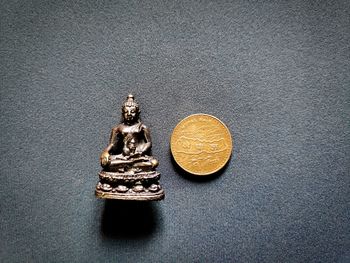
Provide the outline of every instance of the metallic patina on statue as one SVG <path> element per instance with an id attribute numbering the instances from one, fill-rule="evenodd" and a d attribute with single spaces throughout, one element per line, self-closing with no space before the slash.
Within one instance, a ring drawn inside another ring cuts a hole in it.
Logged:
<path id="1" fill-rule="evenodd" d="M 149 129 L 141 122 L 139 117 L 140 111 L 138 103 L 134 99 L 134 95 L 129 95 L 122 108 L 123 121 L 112 129 L 110 140 L 108 145 L 101 154 L 100 159 L 101 165 L 103 169 L 99 174 L 99 181 L 96 187 L 95 195 L 100 198 L 127 200 L 142 200 L 146 201 L 153 200 L 160 200 L 164 198 L 164 191 L 159 184 L 160 174 L 155 169 L 158 165 L 158 161 L 150 155 L 151 146 L 152 144 Z"/>

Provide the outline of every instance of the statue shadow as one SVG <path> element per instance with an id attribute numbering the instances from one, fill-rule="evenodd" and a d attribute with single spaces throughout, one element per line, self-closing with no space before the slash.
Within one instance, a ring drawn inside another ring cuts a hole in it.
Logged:
<path id="1" fill-rule="evenodd" d="M 175 172 L 184 178 L 190 181 L 197 182 L 203 182 L 201 183 L 212 181 L 218 179 L 221 175 L 225 173 L 230 162 L 230 161 L 227 162 L 223 168 L 222 168 L 218 171 L 212 174 L 203 176 L 199 175 L 192 174 L 186 171 L 179 166 L 176 162 L 171 152 L 170 150 L 171 162 L 174 168 Z"/>
<path id="2" fill-rule="evenodd" d="M 161 219 L 157 210 L 153 203 L 154 202 L 130 201 L 110 200 L 106 200 L 102 216 L 101 227 L 101 233 L 104 237 L 116 239 L 144 239 L 150 237 L 155 231 L 157 227 L 157 222 Z"/>

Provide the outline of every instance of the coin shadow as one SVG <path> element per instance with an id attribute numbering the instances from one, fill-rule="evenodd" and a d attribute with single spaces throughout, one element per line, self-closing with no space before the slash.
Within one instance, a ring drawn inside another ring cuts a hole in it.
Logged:
<path id="1" fill-rule="evenodd" d="M 188 180 L 195 182 L 207 182 L 215 180 L 221 176 L 227 169 L 229 162 L 228 162 L 218 171 L 212 174 L 203 176 L 197 175 L 192 174 L 186 171 L 179 166 L 176 162 L 171 152 L 171 150 L 169 150 L 171 158 L 171 162 L 176 173 Z"/>
<path id="2" fill-rule="evenodd" d="M 103 237 L 118 239 L 146 239 L 153 235 L 157 228 L 157 224 L 160 219 L 157 209 L 153 204 L 153 202 L 111 200 L 105 200 L 105 206 L 102 214 L 101 229 L 101 233 Z"/>

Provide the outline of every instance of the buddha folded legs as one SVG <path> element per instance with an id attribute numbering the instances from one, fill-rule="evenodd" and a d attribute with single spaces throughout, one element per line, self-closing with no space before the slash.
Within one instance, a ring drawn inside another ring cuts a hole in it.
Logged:
<path id="1" fill-rule="evenodd" d="M 121 154 L 117 155 L 110 155 L 109 160 L 110 160 L 109 164 L 105 169 L 105 170 L 112 171 L 117 171 L 124 172 L 129 171 L 133 172 L 150 171 L 155 169 L 158 165 L 158 161 L 154 157 L 145 155 L 146 156 L 129 157 L 131 156 L 124 156 Z"/>

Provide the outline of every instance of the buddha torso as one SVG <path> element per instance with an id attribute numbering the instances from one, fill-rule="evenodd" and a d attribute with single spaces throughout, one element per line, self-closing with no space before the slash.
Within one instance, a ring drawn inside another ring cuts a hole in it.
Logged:
<path id="1" fill-rule="evenodd" d="M 143 153 L 144 146 L 146 142 L 144 131 L 145 126 L 140 122 L 138 122 L 132 125 L 128 125 L 123 123 L 114 128 L 115 131 L 118 135 L 116 139 L 120 142 L 119 145 L 122 145 L 123 153 L 123 155 L 129 155 L 130 151 L 132 153 Z M 129 149 L 129 152 L 125 152 L 126 149 Z"/>

